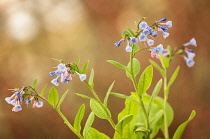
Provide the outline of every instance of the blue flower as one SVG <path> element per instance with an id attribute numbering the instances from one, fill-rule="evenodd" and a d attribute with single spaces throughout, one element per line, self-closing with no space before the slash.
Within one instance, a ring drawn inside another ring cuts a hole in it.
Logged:
<path id="1" fill-rule="evenodd" d="M 132 44 L 136 44 L 138 41 L 139 40 L 135 37 L 130 37 L 130 43 Z"/>
<path id="2" fill-rule="evenodd" d="M 39 108 L 43 107 L 43 102 L 41 101 L 37 101 L 35 105 L 36 105 L 37 108 Z"/>
<path id="3" fill-rule="evenodd" d="M 169 28 L 173 27 L 172 26 L 172 21 L 168 21 L 165 23 L 159 23 L 160 25 L 164 25 Z"/>
<path id="4" fill-rule="evenodd" d="M 169 33 L 167 32 L 162 31 L 163 38 L 166 39 L 169 35 Z"/>
<path id="5" fill-rule="evenodd" d="M 49 72 L 50 77 L 51 76 L 54 76 L 55 75 L 55 71 L 51 71 L 53 72 Z"/>
<path id="6" fill-rule="evenodd" d="M 139 28 L 143 30 L 147 28 L 148 26 L 146 22 L 142 22 L 139 24 Z"/>
<path id="7" fill-rule="evenodd" d="M 160 43 L 157 47 L 150 49 L 150 51 L 154 51 L 153 52 L 158 54 L 159 53 L 163 54 L 167 52 L 168 50 L 167 49 L 163 49 L 163 45 L 161 44 Z"/>
<path id="8" fill-rule="evenodd" d="M 50 82 L 56 86 L 59 86 L 59 82 L 58 77 L 54 79 Z"/>
<path id="9" fill-rule="evenodd" d="M 141 33 L 139 36 L 139 40 L 142 42 L 146 41 L 147 40 L 147 36 L 145 34 Z"/>
<path id="10" fill-rule="evenodd" d="M 147 44 L 150 46 L 154 45 L 154 40 L 150 39 L 147 39 Z"/>
<path id="11" fill-rule="evenodd" d="M 25 103 L 28 104 L 32 103 L 31 102 L 30 98 L 29 100 L 28 98 Z"/>
<path id="12" fill-rule="evenodd" d="M 121 43 L 123 40 L 122 38 L 121 40 L 115 43 L 114 45 L 118 47 L 119 47 Z"/>
<path id="13" fill-rule="evenodd" d="M 125 52 L 132 52 L 132 47 L 129 45 L 127 45 L 125 50 L 127 51 Z"/>
<path id="14" fill-rule="evenodd" d="M 151 33 L 149 29 L 144 29 L 143 32 L 145 35 L 149 35 Z"/>
<path id="15" fill-rule="evenodd" d="M 63 72 L 67 71 L 66 70 L 66 65 L 62 63 L 61 63 L 57 66 L 58 70 L 58 71 Z"/>
<path id="16" fill-rule="evenodd" d="M 17 112 L 22 110 L 22 108 L 20 104 L 16 104 L 13 108 L 12 111 Z"/>
<path id="17" fill-rule="evenodd" d="M 166 32 L 168 29 L 167 27 L 159 27 L 163 30 L 162 31 Z"/>
<path id="18" fill-rule="evenodd" d="M 184 58 L 188 67 L 193 67 L 195 63 L 193 59 L 187 58 L 185 55 Z"/>
<path id="19" fill-rule="evenodd" d="M 86 80 L 86 76 L 88 75 L 84 74 L 81 74 L 77 72 L 75 73 L 78 74 L 79 77 L 81 82 L 85 80 Z"/>
<path id="20" fill-rule="evenodd" d="M 5 100 L 8 104 L 11 104 L 11 101 L 14 100 L 10 97 L 6 97 Z"/>
<path id="21" fill-rule="evenodd" d="M 157 31 L 153 31 L 152 33 L 151 31 L 151 35 L 154 37 L 156 37 L 158 33 Z"/>
<path id="22" fill-rule="evenodd" d="M 162 22 L 168 20 L 166 19 L 168 18 L 164 17 L 160 20 L 156 22 Z"/>
<path id="23" fill-rule="evenodd" d="M 195 63 L 193 59 L 195 56 L 195 54 L 193 50 L 186 48 L 185 47 L 185 51 L 187 54 L 187 58 L 185 55 L 184 58 L 188 67 L 192 67 Z"/>
<path id="24" fill-rule="evenodd" d="M 193 37 L 189 42 L 184 44 L 184 46 L 188 46 L 191 45 L 196 47 L 197 46 L 196 41 Z"/>

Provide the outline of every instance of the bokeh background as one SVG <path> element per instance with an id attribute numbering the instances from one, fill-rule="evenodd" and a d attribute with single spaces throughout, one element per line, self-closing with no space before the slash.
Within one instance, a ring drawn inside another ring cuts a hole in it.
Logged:
<path id="1" fill-rule="evenodd" d="M 134 90 L 130 81 L 125 76 L 125 72 L 106 62 L 106 60 L 112 59 L 127 65 L 129 58 L 129 54 L 125 52 L 125 43 L 118 48 L 113 44 L 121 38 L 121 32 L 127 26 L 135 30 L 134 21 L 138 21 L 143 17 L 147 17 L 147 21 L 150 25 L 155 21 L 165 17 L 173 21 L 173 27 L 169 30 L 170 36 L 166 39 L 160 37 L 156 39 L 155 45 L 161 43 L 166 47 L 169 43 L 173 48 L 178 47 L 187 42 L 194 36 L 197 41 L 198 47 L 194 49 L 196 53 L 195 61 L 196 63 L 193 68 L 188 68 L 182 57 L 176 57 L 172 63 L 169 73 L 171 73 L 177 65 L 181 65 L 181 70 L 170 92 L 169 98 L 169 102 L 174 109 L 175 117 L 170 129 L 170 135 L 172 135 L 180 124 L 188 118 L 192 110 L 196 110 L 197 114 L 195 118 L 188 126 L 183 136 L 183 139 L 210 139 L 210 76 L 210 53 L 210 40 L 209 36 L 210 32 L 210 0 L 204 0 L 125 0 L 0 0 L 0 76 L 0 138 L 5 139 L 54 139 L 67 138 L 76 139 L 76 136 L 72 134 L 59 116 L 49 105 L 45 103 L 43 108 L 35 109 L 24 105 L 21 112 L 15 113 L 11 111 L 12 107 L 5 102 L 4 98 L 12 94 L 7 88 L 16 88 L 32 84 L 35 78 L 39 79 L 37 90 L 40 91 L 45 84 L 48 84 L 48 89 L 53 86 L 50 82 L 53 79 L 48 74 L 58 63 L 50 58 L 61 59 L 68 62 L 74 62 L 77 57 L 81 56 L 81 64 L 85 64 L 85 61 L 90 60 L 90 68 L 94 68 L 95 72 L 95 89 L 102 99 L 104 97 L 108 87 L 114 79 L 116 81 L 113 91 L 129 95 Z M 73 93 L 82 93 L 91 96 L 90 91 L 76 77 L 70 84 L 61 84 L 58 88 L 60 95 L 68 89 L 70 90 L 67 98 L 62 105 L 62 110 L 72 124 L 76 113 L 82 103 L 87 104 L 83 125 L 90 111 L 88 104 L 88 100 L 78 97 Z M 124 100 L 111 96 L 109 99 L 109 106 L 115 121 L 117 121 L 117 115 L 122 109 L 124 105 Z M 111 127 L 107 121 L 96 118 L 92 126 L 112 137 L 113 133 Z M 140 60 L 142 69 L 149 65 L 150 53 L 147 51 L 143 51 L 135 56 Z M 160 76 L 156 70 L 154 74 L 153 84 L 148 93 L 151 93 L 155 83 L 159 80 Z M 163 136 L 160 132 L 159 137 Z"/>

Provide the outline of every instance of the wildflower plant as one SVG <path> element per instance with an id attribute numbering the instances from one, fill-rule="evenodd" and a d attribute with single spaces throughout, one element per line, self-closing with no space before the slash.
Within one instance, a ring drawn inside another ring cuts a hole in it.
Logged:
<path id="1" fill-rule="evenodd" d="M 107 90 L 105 98 L 101 100 L 94 89 L 94 70 L 92 69 L 89 76 L 86 74 L 89 66 L 89 60 L 84 64 L 82 68 L 79 66 L 80 62 L 80 57 L 74 63 L 66 63 L 62 60 L 58 60 L 58 64 L 55 70 L 49 73 L 50 76 L 55 77 L 51 82 L 54 86 L 59 86 L 59 83 L 69 83 L 75 78 L 79 78 L 87 87 L 92 92 L 92 97 L 88 94 L 75 94 L 89 100 L 89 105 L 92 111 L 89 115 L 83 128 L 80 123 L 83 119 L 85 111 L 85 105 L 82 104 L 77 113 L 73 124 L 71 124 L 61 111 L 60 108 L 68 92 L 68 90 L 60 97 L 55 87 L 51 88 L 47 98 L 43 97 L 46 91 L 46 87 L 45 85 L 40 94 L 36 92 L 37 78 L 31 87 L 23 87 L 20 89 L 14 89 L 15 93 L 4 100 L 13 106 L 12 112 L 13 111 L 17 112 L 22 110 L 21 104 L 24 100 L 28 106 L 33 103 L 32 107 L 35 108 L 35 107 L 39 108 L 43 106 L 43 100 L 50 104 L 56 111 L 64 121 L 71 131 L 76 134 L 79 139 L 107 139 L 111 138 L 118 139 L 154 139 L 160 130 L 162 132 L 165 139 L 180 139 L 188 123 L 193 119 L 196 114 L 194 110 L 191 112 L 189 119 L 182 123 L 177 129 L 174 135 L 169 135 L 169 127 L 173 120 L 174 116 L 173 108 L 171 106 L 168 102 L 168 98 L 171 86 L 174 82 L 179 72 L 180 66 L 175 69 L 172 75 L 168 75 L 168 70 L 172 61 L 175 56 L 181 56 L 185 60 L 188 67 L 192 67 L 195 63 L 194 60 L 195 54 L 193 50 L 186 47 L 197 46 L 196 41 L 194 38 L 179 48 L 172 49 L 169 45 L 166 49 L 161 43 L 154 48 L 155 41 L 155 37 L 160 34 L 165 40 L 169 35 L 168 31 L 172 26 L 172 21 L 167 21 L 167 19 L 163 18 L 155 22 L 150 27 L 144 17 L 140 22 L 136 23 L 136 30 L 129 29 L 122 31 L 122 38 L 117 42 L 113 44 L 119 48 L 125 40 L 127 42 L 125 50 L 130 56 L 129 63 L 125 65 L 113 60 L 106 60 L 111 64 L 125 71 L 125 75 L 131 80 L 134 90 L 131 90 L 130 96 L 112 91 L 115 82 L 112 83 Z M 113 121 L 112 113 L 108 107 L 108 99 L 111 95 L 125 100 L 125 107 L 118 115 L 118 119 L 117 123 Z M 108 121 L 115 132 L 112 137 L 109 137 L 92 126 L 95 116 Z M 151 58 L 156 58 L 160 62 L 156 62 L 153 60 L 149 60 L 151 64 L 140 73 L 141 66 L 139 61 L 134 55 L 144 50 L 151 54 Z M 154 68 L 160 73 L 161 77 L 153 89 L 152 93 L 147 93 L 153 81 L 153 72 Z M 158 96 L 161 90 L 162 87 L 164 96 L 163 98 Z M 140 48 L 139 44 L 144 44 Z"/>

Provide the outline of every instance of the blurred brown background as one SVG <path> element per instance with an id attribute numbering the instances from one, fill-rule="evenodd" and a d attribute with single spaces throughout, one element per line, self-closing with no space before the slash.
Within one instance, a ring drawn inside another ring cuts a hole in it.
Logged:
<path id="1" fill-rule="evenodd" d="M 66 138 L 77 139 L 63 122 L 56 112 L 47 104 L 45 103 L 43 108 L 35 109 L 28 107 L 28 109 L 24 103 L 22 112 L 15 113 L 11 111 L 12 107 L 5 102 L 4 98 L 11 95 L 11 92 L 6 89 L 20 87 L 27 85 L 31 85 L 35 78 L 39 78 L 38 91 L 46 84 L 48 84 L 48 89 L 53 86 L 50 82 L 53 79 L 48 74 L 58 63 L 50 58 L 61 59 L 68 62 L 73 62 L 80 55 L 82 65 L 86 60 L 90 60 L 90 68 L 94 68 L 95 72 L 95 90 L 99 93 L 101 98 L 103 98 L 108 87 L 114 79 L 116 81 L 113 91 L 122 93 L 127 95 L 134 90 L 130 81 L 125 76 L 125 72 L 107 63 L 106 60 L 111 59 L 127 64 L 129 58 L 129 54 L 125 52 L 125 42 L 118 48 L 112 45 L 121 38 L 121 31 L 128 26 L 134 30 L 134 21 L 138 21 L 143 17 L 148 17 L 146 21 L 151 24 L 155 21 L 165 17 L 173 21 L 173 27 L 169 30 L 170 36 L 165 41 L 161 36 L 157 39 L 155 45 L 161 43 L 165 46 L 169 44 L 173 47 L 177 47 L 188 41 L 194 36 L 197 41 L 198 47 L 194 49 L 196 53 L 195 61 L 196 63 L 193 68 L 188 68 L 185 64 L 184 60 L 180 57 L 175 58 L 169 71 L 171 73 L 177 65 L 181 65 L 181 70 L 170 92 L 169 101 L 175 112 L 175 118 L 170 128 L 171 137 L 179 125 L 188 118 L 192 110 L 196 110 L 197 114 L 195 118 L 188 126 L 183 136 L 183 139 L 210 139 L 210 123 L 209 119 L 210 115 L 210 74 L 210 53 L 210 40 L 209 36 L 210 30 L 210 0 L 139 0 L 75 0 L 0 0 L 0 62 L 1 66 L 0 77 L 0 138 L 5 139 L 55 139 Z M 57 88 L 61 96 L 69 87 L 70 91 L 67 98 L 62 105 L 62 110 L 72 124 L 76 113 L 82 103 L 87 103 L 85 121 L 90 111 L 88 104 L 88 100 L 78 97 L 73 93 L 83 93 L 90 96 L 92 95 L 85 85 L 76 78 L 68 84 L 62 84 Z M 122 109 L 124 105 L 124 100 L 110 96 L 109 106 L 115 121 L 117 120 L 117 115 Z M 99 130 L 112 137 L 113 133 L 111 127 L 107 121 L 96 119 L 93 125 Z M 140 60 L 142 69 L 149 65 L 150 53 L 147 51 L 143 51 L 135 56 Z M 148 93 L 151 93 L 152 89 L 160 77 L 156 70 L 152 87 Z"/>

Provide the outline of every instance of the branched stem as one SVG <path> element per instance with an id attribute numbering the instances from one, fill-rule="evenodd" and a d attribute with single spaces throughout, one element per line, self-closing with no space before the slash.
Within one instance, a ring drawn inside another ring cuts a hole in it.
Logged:
<path id="1" fill-rule="evenodd" d="M 168 120 L 167 117 L 166 108 L 168 97 L 167 82 L 167 74 L 166 75 L 164 78 L 164 133 L 165 139 L 169 139 L 168 125 L 168 121 L 167 123 Z M 167 72 L 167 71 L 166 69 L 165 72 L 166 74 Z"/>

